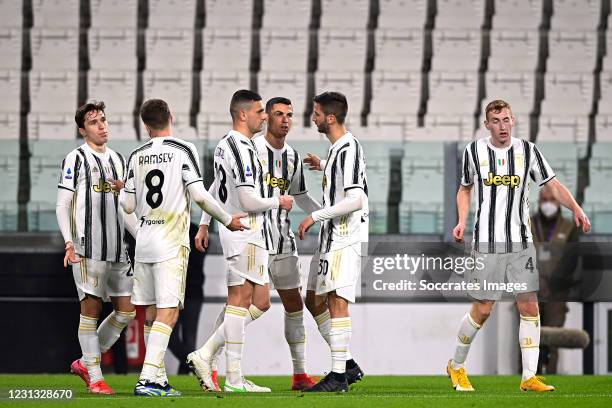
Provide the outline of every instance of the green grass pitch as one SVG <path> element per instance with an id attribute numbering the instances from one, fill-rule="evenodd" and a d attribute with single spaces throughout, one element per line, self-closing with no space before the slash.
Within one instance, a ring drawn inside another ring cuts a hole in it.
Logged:
<path id="1" fill-rule="evenodd" d="M 458 393 L 451 389 L 449 380 L 443 376 L 366 376 L 364 380 L 354 385 L 348 394 L 305 394 L 290 391 L 290 377 L 251 377 L 258 384 L 271 387 L 273 392 L 269 394 L 226 394 L 202 393 L 194 376 L 174 376 L 170 379 L 172 384 L 183 393 L 182 397 L 173 398 L 133 397 L 132 392 L 137 378 L 137 374 L 125 376 L 106 375 L 107 382 L 118 392 L 116 396 L 101 396 L 88 394 L 80 378 L 69 375 L 0 375 L 0 406 L 12 407 L 23 406 L 152 408 L 157 407 L 280 407 L 383 407 L 493 407 L 500 408 L 512 406 L 522 407 L 612 407 L 612 378 L 604 376 L 549 376 L 546 380 L 556 386 L 558 391 L 544 394 L 524 393 L 518 389 L 520 378 L 517 376 L 472 376 L 471 380 L 477 391 L 472 393 Z M 8 389 L 71 389 L 75 396 L 70 400 L 7 400 Z"/>

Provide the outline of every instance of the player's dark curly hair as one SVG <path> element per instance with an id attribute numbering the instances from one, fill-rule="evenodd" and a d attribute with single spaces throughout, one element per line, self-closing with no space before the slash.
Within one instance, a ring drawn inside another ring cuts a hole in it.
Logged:
<path id="1" fill-rule="evenodd" d="M 105 103 L 102 101 L 91 101 L 81 106 L 76 110 L 75 117 L 75 122 L 79 128 L 84 129 L 85 127 L 85 119 L 88 113 L 94 111 L 101 112 L 105 112 Z"/>
<path id="2" fill-rule="evenodd" d="M 150 99 L 144 102 L 140 110 L 140 116 L 145 125 L 155 130 L 161 130 L 167 127 L 171 120 L 171 113 L 168 105 L 164 100 L 158 99 Z"/>
<path id="3" fill-rule="evenodd" d="M 339 92 L 324 92 L 312 98 L 314 102 L 319 104 L 322 110 L 325 115 L 334 115 L 337 121 L 340 125 L 344 124 L 346 116 L 348 112 L 348 103 L 345 95 Z"/>

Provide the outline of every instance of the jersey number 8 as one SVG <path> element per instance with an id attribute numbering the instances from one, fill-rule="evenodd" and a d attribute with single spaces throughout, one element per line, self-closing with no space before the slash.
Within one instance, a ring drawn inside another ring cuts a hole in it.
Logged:
<path id="1" fill-rule="evenodd" d="M 163 200 L 162 188 L 164 181 L 164 175 L 162 171 L 158 169 L 154 169 L 147 173 L 145 180 L 145 184 L 148 190 L 146 197 L 146 201 L 149 206 L 154 209 L 160 206 Z M 156 176 L 158 181 L 154 185 L 154 179 Z"/>

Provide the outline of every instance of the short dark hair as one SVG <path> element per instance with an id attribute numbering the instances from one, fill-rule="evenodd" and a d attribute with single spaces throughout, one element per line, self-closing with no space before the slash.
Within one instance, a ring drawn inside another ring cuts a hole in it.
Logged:
<path id="1" fill-rule="evenodd" d="M 76 110 L 75 117 L 75 121 L 78 127 L 84 129 L 85 127 L 85 118 L 89 112 L 95 111 L 99 111 L 104 112 L 105 110 L 105 103 L 102 101 L 95 101 L 95 100 L 85 104 L 81 106 Z"/>
<path id="2" fill-rule="evenodd" d="M 348 104 L 345 95 L 339 92 L 323 92 L 313 98 L 313 101 L 321 106 L 321 108 L 326 115 L 334 115 L 338 123 L 343 125 L 348 111 Z"/>
<path id="3" fill-rule="evenodd" d="M 161 130 L 167 127 L 171 120 L 171 113 L 168 105 L 164 100 L 158 99 L 149 99 L 142 104 L 140 111 L 140 116 L 145 125 L 155 130 Z"/>
<path id="4" fill-rule="evenodd" d="M 266 113 L 269 114 L 271 113 L 272 109 L 275 104 L 281 104 L 288 105 L 288 106 L 292 105 L 291 100 L 285 97 L 273 97 L 267 101 L 265 108 Z"/>
<path id="5" fill-rule="evenodd" d="M 235 120 L 240 110 L 246 109 L 246 105 L 249 105 L 253 102 L 262 100 L 262 97 L 258 93 L 248 90 L 242 89 L 235 92 L 232 97 L 230 105 L 230 113 L 233 120 Z"/>

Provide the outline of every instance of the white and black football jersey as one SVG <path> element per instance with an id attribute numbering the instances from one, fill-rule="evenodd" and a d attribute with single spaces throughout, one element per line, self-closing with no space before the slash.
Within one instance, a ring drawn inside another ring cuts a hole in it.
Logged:
<path id="1" fill-rule="evenodd" d="M 189 248 L 190 200 L 187 187 L 193 183 L 202 183 L 202 178 L 197 149 L 192 143 L 173 137 L 155 137 L 132 152 L 128 160 L 128 168 L 124 193 L 136 195 L 136 215 L 138 219 L 138 230 L 136 240 L 135 260 L 145 263 L 162 262 L 177 256 L 181 247 Z"/>
<path id="2" fill-rule="evenodd" d="M 362 146 L 350 132 L 344 135 L 329 148 L 328 155 L 323 172 L 322 188 L 323 192 L 323 207 L 330 207 L 337 203 L 344 198 L 345 192 L 351 189 L 358 188 L 363 190 L 363 206 L 361 210 L 332 219 L 322 221 L 319 237 L 319 251 L 323 253 L 334 251 L 359 242 L 368 242 L 369 219 L 368 200 L 367 196 L 368 192 L 366 172 L 366 163 Z"/>
<path id="3" fill-rule="evenodd" d="M 297 196 L 308 192 L 306 187 L 300 155 L 289 144 L 285 143 L 282 149 L 276 149 L 268 143 L 263 135 L 252 140 L 262 165 L 264 187 L 267 197 L 277 197 L 281 195 L 287 195 Z M 270 254 L 284 254 L 296 251 L 296 245 L 294 233 L 291 229 L 290 220 L 286 211 L 279 208 L 268 210 L 272 244 Z"/>
<path id="4" fill-rule="evenodd" d="M 119 206 L 118 197 L 119 193 L 112 189 L 109 180 L 123 179 L 125 170 L 125 160 L 122 155 L 107 147 L 105 153 L 97 153 L 85 143 L 69 153 L 63 161 L 58 188 L 74 191 L 71 210 L 71 227 L 72 239 L 76 253 L 85 258 L 102 261 L 123 262 L 127 260 L 125 246 L 123 241 L 124 227 L 123 212 Z"/>
<path id="5" fill-rule="evenodd" d="M 473 238 L 474 250 L 481 252 L 514 252 L 527 247 L 527 243 L 533 242 L 529 225 L 529 178 L 541 186 L 555 177 L 555 173 L 537 147 L 528 141 L 512 137 L 510 146 L 503 148 L 497 148 L 492 145 L 489 137 L 479 139 L 468 144 L 463 154 L 463 160 L 461 184 L 465 186 L 475 185 L 474 193 L 476 208 Z"/>

